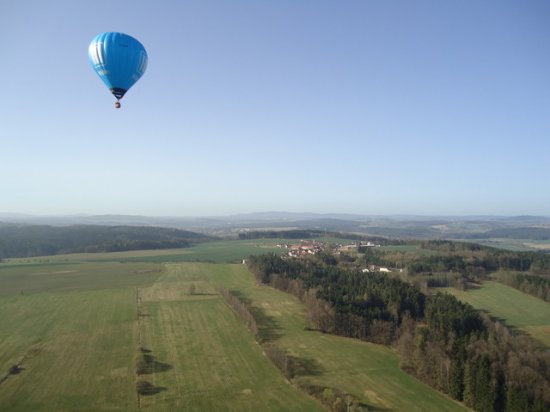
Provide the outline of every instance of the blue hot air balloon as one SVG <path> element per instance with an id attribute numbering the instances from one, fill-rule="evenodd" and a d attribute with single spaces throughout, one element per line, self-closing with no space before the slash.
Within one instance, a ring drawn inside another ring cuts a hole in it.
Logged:
<path id="1" fill-rule="evenodd" d="M 117 32 L 106 32 L 98 35 L 93 39 L 89 46 L 88 52 L 90 63 L 95 71 L 111 92 L 117 99 L 115 107 L 120 108 L 120 100 L 125 94 L 141 77 L 144 73 L 147 67 L 148 59 L 147 53 L 143 45 L 136 39 L 126 34 Z"/>

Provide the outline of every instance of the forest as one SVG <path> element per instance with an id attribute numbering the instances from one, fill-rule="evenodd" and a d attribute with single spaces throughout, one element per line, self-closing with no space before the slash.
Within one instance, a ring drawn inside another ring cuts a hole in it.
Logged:
<path id="1" fill-rule="evenodd" d="M 550 254 L 541 252 L 510 251 L 498 249 L 473 243 L 459 242 L 443 240 L 409 242 L 421 249 L 411 253 L 370 249 L 360 258 L 355 257 L 354 261 L 357 266 L 372 264 L 403 269 L 406 273 L 410 281 L 420 286 L 423 284 L 428 287 L 455 287 L 461 289 L 465 289 L 478 282 L 492 278 L 543 300 L 550 301 Z"/>
<path id="2" fill-rule="evenodd" d="M 550 351 L 529 337 L 514 334 L 503 324 L 477 311 L 471 306 L 461 302 L 451 295 L 438 293 L 423 293 L 416 285 L 378 272 L 363 273 L 353 266 L 339 264 L 339 259 L 331 259 L 326 256 L 315 256 L 303 259 L 289 259 L 270 254 L 249 258 L 248 265 L 258 281 L 295 295 L 307 306 L 307 327 L 325 332 L 393 346 L 399 351 L 402 361 L 402 368 L 428 384 L 478 411 L 550 411 Z M 456 270 L 463 269 L 460 259 L 455 257 L 443 262 Z M 502 259 L 506 264 L 515 265 L 515 259 Z M 457 246 L 469 251 L 470 246 Z M 488 259 L 495 258 L 486 250 Z M 531 265 L 537 260 L 532 255 Z"/>
<path id="3" fill-rule="evenodd" d="M 175 229 L 155 227 L 121 226 L 79 225 L 61 227 L 41 225 L 0 224 L 0 258 L 42 256 L 69 253 L 92 252 L 108 252 L 149 249 L 182 248 L 210 240 L 215 238 L 196 233 Z"/>

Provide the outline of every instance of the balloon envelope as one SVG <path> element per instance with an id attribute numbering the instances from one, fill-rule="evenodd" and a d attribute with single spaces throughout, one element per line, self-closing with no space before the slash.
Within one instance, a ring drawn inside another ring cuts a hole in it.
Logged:
<path id="1" fill-rule="evenodd" d="M 146 50 L 140 42 L 134 38 L 126 34 L 117 32 L 106 32 L 98 35 L 93 39 L 89 46 L 88 53 L 90 62 L 93 68 L 114 96 L 118 99 L 122 98 L 127 91 L 141 78 L 147 68 L 148 58 Z"/>

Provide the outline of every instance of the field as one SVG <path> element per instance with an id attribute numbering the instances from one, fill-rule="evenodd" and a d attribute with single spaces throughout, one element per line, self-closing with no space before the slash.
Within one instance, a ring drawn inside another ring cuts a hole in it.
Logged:
<path id="1" fill-rule="evenodd" d="M 298 240 L 270 239 L 256 239 L 254 240 L 239 240 L 210 242 L 202 243 L 192 247 L 179 249 L 167 249 L 136 251 L 130 251 L 92 254 L 88 253 L 60 255 L 41 257 L 7 259 L 7 264 L 32 264 L 78 262 L 96 262 L 100 261 L 125 263 L 132 262 L 164 263 L 169 262 L 198 262 L 221 263 L 239 263 L 250 255 L 266 253 L 283 253 L 284 249 L 275 246 L 279 243 L 296 243 Z"/>
<path id="2" fill-rule="evenodd" d="M 139 291 L 141 299 L 141 308 L 145 314 L 140 323 L 142 345 L 166 365 L 162 371 L 145 377 L 157 388 L 162 388 L 157 395 L 142 398 L 141 405 L 148 409 L 210 411 L 221 410 L 249 411 L 266 410 L 318 410 L 320 405 L 289 384 L 263 354 L 253 337 L 217 293 L 214 284 L 210 283 L 210 264 L 170 264 L 166 271 L 153 286 Z M 195 285 L 195 295 L 185 294 L 190 284 Z"/>
<path id="3" fill-rule="evenodd" d="M 489 239 L 476 239 L 475 242 L 484 245 L 501 249 L 509 250 L 514 251 L 550 251 L 550 241 L 546 240 L 521 239 L 509 238 L 491 238 Z M 468 241 L 466 238 L 464 241 Z"/>
<path id="4" fill-rule="evenodd" d="M 507 325 L 514 327 L 531 335 L 549 347 L 550 347 L 550 304 L 534 297 L 497 282 L 484 282 L 480 288 L 472 289 L 465 292 L 450 288 L 446 290 L 454 295 L 458 298 L 470 304 L 476 308 L 486 311 L 493 316 L 505 320 Z"/>
<path id="5" fill-rule="evenodd" d="M 304 330 L 304 307 L 293 297 L 268 287 L 256 285 L 243 264 L 186 263 L 176 260 L 191 255 L 209 261 L 239 261 L 248 250 L 258 253 L 274 249 L 274 240 L 266 245 L 265 241 L 218 242 L 219 256 L 215 245 L 202 246 L 195 250 L 124 252 L 89 255 L 72 255 L 27 259 L 14 259 L 0 266 L 0 410 L 28 411 L 129 410 L 151 410 L 318 411 L 325 407 L 298 388 L 305 384 L 347 392 L 371 410 L 439 411 L 464 409 L 461 405 L 436 392 L 399 369 L 399 358 L 390 348 Z M 261 338 L 288 351 L 298 370 L 292 385 L 267 358 L 251 334 L 217 292 L 217 286 L 222 284 L 248 301 L 259 323 Z M 137 381 L 147 381 L 147 394 L 136 395 Z M 136 366 L 142 358 L 147 360 L 148 369 L 136 373 Z M 15 373 L 7 373 L 14 364 L 20 366 Z M 175 258 L 175 263 L 153 263 Z M 192 284 L 195 293 L 188 293 Z"/>
<path id="6" fill-rule="evenodd" d="M 114 410 L 124 410 L 135 405 L 135 395 L 132 363 L 133 353 L 129 350 L 135 340 L 135 316 L 132 306 L 134 295 L 131 289 L 114 289 L 97 291 L 81 291 L 69 293 L 44 293 L 20 297 L 0 298 L 0 310 L 2 317 L 0 324 L 0 368 L 3 376 L 12 365 L 21 363 L 21 372 L 10 376 L 0 385 L 0 409 L 14 411 L 63 410 L 98 410 L 107 405 Z"/>
<path id="7" fill-rule="evenodd" d="M 140 397 L 140 409 L 161 410 L 183 407 L 187 410 L 292 410 L 294 404 L 299 410 L 319 410 L 317 403 L 290 385 L 262 353 L 250 334 L 203 276 L 196 286 L 196 296 L 187 296 L 178 286 L 182 285 L 177 266 L 165 267 L 151 264 L 81 263 L 77 264 L 10 265 L 0 266 L 0 314 L 0 378 L 7 377 L 0 385 L 0 410 L 28 411 L 53 410 L 66 411 L 89 410 L 138 410 L 138 399 L 136 392 L 136 358 L 140 345 L 149 349 L 154 357 L 154 372 L 143 377 L 159 392 L 153 395 Z M 188 277 L 204 273 L 200 264 L 191 264 L 185 272 Z M 136 289 L 141 299 L 139 324 L 136 320 Z M 18 374 L 7 374 L 9 367 L 20 364 Z M 24 290 L 14 284 L 16 276 L 22 276 Z M 33 289 L 28 288 L 29 279 L 37 279 Z M 95 282 L 88 280 L 96 274 Z"/>

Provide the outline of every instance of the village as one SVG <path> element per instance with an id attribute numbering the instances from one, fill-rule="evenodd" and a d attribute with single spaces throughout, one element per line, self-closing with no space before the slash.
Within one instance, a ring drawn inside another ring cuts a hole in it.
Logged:
<path id="1" fill-rule="evenodd" d="M 288 244 L 284 243 L 275 245 L 280 248 L 288 249 L 288 252 L 281 257 L 286 258 L 301 258 L 326 252 L 338 255 L 345 253 L 363 253 L 369 248 L 379 247 L 382 245 L 367 241 L 352 242 L 347 244 L 335 244 L 313 240 L 300 240 L 300 242 L 295 244 Z M 373 272 L 392 272 L 393 270 L 389 268 L 372 265 L 368 265 L 360 270 L 364 273 Z"/>

